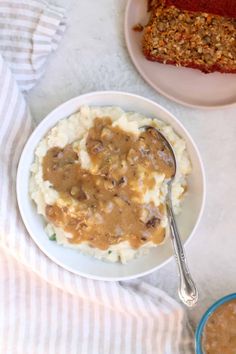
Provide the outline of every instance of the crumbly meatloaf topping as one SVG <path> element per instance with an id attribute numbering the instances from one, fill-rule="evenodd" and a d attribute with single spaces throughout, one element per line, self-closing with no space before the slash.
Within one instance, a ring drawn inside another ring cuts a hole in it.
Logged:
<path id="1" fill-rule="evenodd" d="M 205 13 L 186 11 L 181 10 L 173 6 L 166 6 L 164 1 L 158 1 L 156 6 L 152 9 L 151 20 L 144 30 L 143 45 L 143 51 L 147 59 L 161 62 L 178 66 L 186 66 L 200 69 L 205 72 L 219 71 L 224 72 L 236 72 L 236 19 Z"/>

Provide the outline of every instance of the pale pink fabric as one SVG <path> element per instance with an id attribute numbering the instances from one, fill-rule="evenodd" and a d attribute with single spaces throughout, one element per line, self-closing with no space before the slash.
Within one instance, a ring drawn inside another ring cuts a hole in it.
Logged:
<path id="1" fill-rule="evenodd" d="M 192 340 L 183 308 L 165 293 L 141 281 L 129 284 L 99 282 L 79 277 L 61 268 L 48 259 L 36 246 L 26 231 L 18 211 L 15 190 L 16 168 L 22 148 L 32 129 L 31 118 L 21 91 L 26 91 L 32 87 L 43 73 L 48 56 L 56 48 L 65 28 L 65 19 L 63 10 L 49 5 L 44 1 L 26 0 L 0 0 L 0 67 L 0 224 L 0 353 L 5 354 L 55 354 L 90 354 L 94 353 L 109 354 L 145 354 L 173 354 L 193 352 Z"/>

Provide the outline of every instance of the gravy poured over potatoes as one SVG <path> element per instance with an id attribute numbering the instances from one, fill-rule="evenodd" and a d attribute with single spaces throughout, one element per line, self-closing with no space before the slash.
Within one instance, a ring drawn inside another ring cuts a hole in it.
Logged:
<path id="1" fill-rule="evenodd" d="M 112 127 L 112 122 L 110 118 L 96 118 L 93 127 L 89 130 L 86 142 L 87 151 L 94 167 L 93 173 L 82 168 L 76 152 L 73 148 L 73 144 L 66 145 L 63 149 L 56 147 L 51 148 L 44 157 L 43 164 L 43 180 L 48 180 L 59 193 L 61 198 L 75 204 L 73 215 L 66 206 L 47 205 L 46 214 L 49 221 L 72 234 L 71 243 L 79 243 L 87 240 L 94 247 L 104 250 L 111 245 L 127 240 L 133 248 L 138 248 L 146 242 L 151 241 L 157 244 L 162 242 L 165 236 L 165 231 L 160 223 L 165 205 L 155 206 L 153 202 L 147 203 L 142 203 L 142 196 L 147 190 L 152 188 L 155 184 L 154 172 L 164 174 L 166 178 L 170 178 L 174 171 L 173 163 L 167 147 L 154 130 L 148 130 L 137 135 L 124 131 L 118 127 Z"/>
<path id="2" fill-rule="evenodd" d="M 172 144 L 178 164 L 177 172 L 172 188 L 172 202 L 175 214 L 180 212 L 182 200 L 187 188 L 187 175 L 192 171 L 184 140 L 175 133 L 172 127 L 157 119 L 151 119 L 135 112 L 126 112 L 118 107 L 94 107 L 82 106 L 76 113 L 69 117 L 61 120 L 51 129 L 39 143 L 35 151 L 35 159 L 31 167 L 31 172 L 29 192 L 37 207 L 37 212 L 43 216 L 46 222 L 45 230 L 50 240 L 55 240 L 58 244 L 78 250 L 87 255 L 100 259 L 116 262 L 126 263 L 132 259 L 147 253 L 149 249 L 157 246 L 165 239 L 168 228 L 168 223 L 165 205 L 168 179 L 172 176 L 174 166 L 167 147 L 154 128 L 144 132 L 143 126 L 152 126 L 160 131 L 168 140 Z"/>

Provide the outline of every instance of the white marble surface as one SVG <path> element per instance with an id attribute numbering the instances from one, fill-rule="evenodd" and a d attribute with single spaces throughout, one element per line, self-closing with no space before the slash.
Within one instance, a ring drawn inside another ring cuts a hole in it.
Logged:
<path id="1" fill-rule="evenodd" d="M 67 100 L 80 94 L 95 90 L 121 90 L 136 93 L 155 100 L 171 111 L 183 123 L 195 140 L 201 152 L 205 166 L 207 181 L 207 196 L 205 212 L 200 225 L 193 239 L 187 248 L 187 254 L 191 270 L 198 286 L 200 296 L 199 305 L 188 313 L 193 323 L 197 323 L 204 311 L 213 301 L 222 296 L 236 291 L 236 164 L 235 160 L 236 146 L 236 107 L 227 109 L 208 111 L 185 108 L 166 99 L 158 94 L 144 82 L 133 66 L 127 53 L 124 40 L 123 27 L 124 11 L 127 0 L 50 0 L 57 4 L 67 8 L 68 24 L 67 30 L 59 48 L 50 58 L 45 75 L 37 86 L 28 94 L 28 99 L 36 125 L 47 114 L 58 105 Z M 175 264 L 172 260 L 167 266 L 147 277 L 146 280 L 160 287 L 176 298 L 177 278 Z"/>

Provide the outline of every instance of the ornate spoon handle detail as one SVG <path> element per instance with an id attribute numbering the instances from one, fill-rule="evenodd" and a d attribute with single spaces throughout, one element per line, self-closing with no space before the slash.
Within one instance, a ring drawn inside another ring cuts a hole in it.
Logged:
<path id="1" fill-rule="evenodd" d="M 171 184 L 168 184 L 167 204 L 167 213 L 170 229 L 171 238 L 175 254 L 175 256 L 179 272 L 179 276 L 180 280 L 178 292 L 181 300 L 184 304 L 190 307 L 194 306 L 198 299 L 198 292 L 194 282 L 192 278 L 188 268 L 185 254 L 180 237 L 173 212 L 171 200 Z"/>

